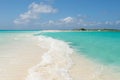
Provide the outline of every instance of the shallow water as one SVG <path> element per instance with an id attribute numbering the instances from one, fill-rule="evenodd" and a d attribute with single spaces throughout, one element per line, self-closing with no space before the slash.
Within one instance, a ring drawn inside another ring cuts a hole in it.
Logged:
<path id="1" fill-rule="evenodd" d="M 66 41 L 66 42 L 70 42 L 71 43 L 70 45 L 79 52 L 84 53 L 81 55 L 84 55 L 88 57 L 103 63 L 105 64 L 116 65 L 120 65 L 120 45 L 119 47 L 120 43 L 120 32 L 44 32 L 46 33 L 41 33 L 46 36 L 51 36 L 51 37 Z"/>

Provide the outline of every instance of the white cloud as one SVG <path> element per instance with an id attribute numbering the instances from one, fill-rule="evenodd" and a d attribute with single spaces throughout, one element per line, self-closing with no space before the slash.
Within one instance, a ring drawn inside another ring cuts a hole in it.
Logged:
<path id="1" fill-rule="evenodd" d="M 84 20 L 80 19 L 78 19 L 74 17 L 67 17 L 60 19 L 56 20 L 52 21 L 54 20 L 49 20 L 49 21 L 38 24 L 41 26 L 57 26 L 55 27 L 60 26 L 71 26 L 78 25 L 79 22 Z M 82 24 L 83 24 L 83 23 L 82 22 Z"/>
<path id="2" fill-rule="evenodd" d="M 114 23 L 117 25 L 119 25 L 120 24 L 120 20 L 119 20 Z"/>
<path id="3" fill-rule="evenodd" d="M 115 22 L 110 21 L 100 22 L 92 21 L 88 21 L 85 19 L 81 17 L 69 17 L 71 16 L 63 18 L 62 19 L 54 20 L 50 20 L 46 22 L 41 23 L 38 25 L 46 27 L 52 27 L 50 26 L 54 27 L 52 26 L 57 27 L 74 27 L 72 28 L 77 27 L 90 27 L 88 28 L 93 27 L 107 25 L 115 25 Z M 116 24 L 120 24 L 120 21 L 117 21 Z"/>
<path id="4" fill-rule="evenodd" d="M 106 25 L 110 25 L 114 24 L 114 22 L 108 21 L 105 22 Z"/>
<path id="5" fill-rule="evenodd" d="M 28 23 L 32 20 L 36 19 L 42 14 L 54 13 L 58 10 L 52 7 L 52 6 L 41 3 L 38 4 L 33 2 L 33 3 L 29 5 L 29 10 L 26 12 L 22 14 L 20 14 L 19 18 L 15 19 L 14 22 L 16 24 L 24 24 Z"/>
<path id="6" fill-rule="evenodd" d="M 117 21 L 105 21 L 105 23 L 103 24 L 108 25 L 114 25 L 112 26 L 120 25 L 120 20 L 115 20 Z"/>
<path id="7" fill-rule="evenodd" d="M 61 19 L 62 22 L 69 23 L 73 22 L 75 20 L 71 17 L 67 17 L 63 19 Z"/>
<path id="8" fill-rule="evenodd" d="M 47 22 L 50 24 L 54 24 L 54 21 L 50 20 Z"/>

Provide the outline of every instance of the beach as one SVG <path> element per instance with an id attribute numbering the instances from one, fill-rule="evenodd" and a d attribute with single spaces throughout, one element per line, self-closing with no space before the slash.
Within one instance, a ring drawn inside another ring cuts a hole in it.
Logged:
<path id="1" fill-rule="evenodd" d="M 72 46 L 72 41 L 68 42 L 64 40 L 64 41 L 59 38 L 55 39 L 54 36 L 50 36 L 50 34 L 53 35 L 53 34 L 62 37 L 61 34 L 61 33 L 56 33 L 50 32 L 48 37 L 48 33 L 39 31 L 31 32 L 23 32 L 17 31 L 19 32 L 0 32 L 1 36 L 0 43 L 1 41 L 0 52 L 0 79 L 3 80 L 111 80 L 116 79 L 114 80 L 119 80 L 120 76 L 119 68 L 119 63 L 116 62 L 118 65 L 112 65 L 109 63 L 110 64 L 100 62 L 93 58 L 88 57 L 83 51 L 77 51 L 77 47 L 75 50 L 75 46 Z M 67 33 L 70 35 L 71 35 L 71 33 Z M 66 34 L 64 36 L 67 34 L 64 33 L 62 33 L 62 34 Z M 105 62 L 104 59 L 103 57 L 103 61 Z M 80 32 L 79 36 L 81 34 Z"/>

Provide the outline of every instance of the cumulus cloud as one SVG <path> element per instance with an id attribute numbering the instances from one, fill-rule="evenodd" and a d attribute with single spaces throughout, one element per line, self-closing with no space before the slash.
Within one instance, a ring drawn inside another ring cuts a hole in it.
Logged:
<path id="1" fill-rule="evenodd" d="M 50 20 L 47 22 L 50 24 L 54 24 L 54 21 Z"/>
<path id="2" fill-rule="evenodd" d="M 60 20 L 65 23 L 70 23 L 74 21 L 75 20 L 71 17 L 67 17 L 63 19 Z"/>
<path id="3" fill-rule="evenodd" d="M 114 23 L 117 25 L 120 25 L 120 20 L 118 20 Z"/>
<path id="4" fill-rule="evenodd" d="M 114 25 L 112 26 L 120 25 L 120 20 L 115 20 L 117 21 L 106 21 L 102 24 L 109 25 Z"/>
<path id="5" fill-rule="evenodd" d="M 115 23 L 110 21 L 105 21 L 105 24 L 108 25 L 113 25 Z"/>
<path id="6" fill-rule="evenodd" d="M 19 15 L 19 18 L 15 19 L 14 22 L 16 24 L 24 24 L 28 23 L 32 20 L 36 19 L 42 14 L 54 13 L 57 12 L 57 9 L 56 9 L 49 5 L 43 4 L 45 3 L 40 3 L 38 4 L 33 2 L 33 3 L 29 5 L 28 10 L 28 11 L 24 13 Z"/>
<path id="7" fill-rule="evenodd" d="M 82 19 L 78 19 L 74 17 L 69 17 L 71 16 L 63 18 L 62 19 L 54 20 L 49 20 L 49 21 L 38 24 L 38 25 L 43 26 L 48 26 L 46 27 L 51 26 L 57 26 L 55 27 L 65 26 L 65 27 L 79 25 L 81 22 L 81 26 L 83 24 L 83 20 Z"/>
<path id="8" fill-rule="evenodd" d="M 55 27 L 69 28 L 78 28 L 82 27 L 89 28 L 99 27 L 103 27 L 108 26 L 106 27 L 116 25 L 120 24 L 120 23 L 119 19 L 118 21 L 113 21 L 115 22 L 111 21 L 100 22 L 98 21 L 99 22 L 95 21 L 87 21 L 87 19 L 80 17 L 76 16 L 78 17 L 69 17 L 71 16 L 60 19 L 56 20 L 51 20 L 41 23 L 38 22 L 39 27 L 40 26 L 47 27 L 51 28 L 49 27 L 53 27 L 57 28 Z"/>

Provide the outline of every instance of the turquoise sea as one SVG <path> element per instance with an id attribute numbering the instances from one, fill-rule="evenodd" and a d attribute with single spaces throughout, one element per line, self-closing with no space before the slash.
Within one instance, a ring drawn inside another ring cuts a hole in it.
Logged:
<path id="1" fill-rule="evenodd" d="M 119 80 L 120 78 L 120 48 L 120 32 L 72 32 L 74 31 L 68 32 L 64 32 L 60 31 L 56 32 L 52 31 L 51 32 L 47 31 L 0 31 L 0 80 L 15 80 L 19 77 L 22 78 L 18 80 Z M 78 56 L 80 57 L 76 57 L 76 55 Z"/>
<path id="2" fill-rule="evenodd" d="M 46 33 L 42 33 L 42 35 L 48 36 L 58 39 L 63 40 L 67 42 L 70 42 L 70 45 L 79 52 L 79 51 L 84 55 L 88 57 L 103 63 L 106 64 L 116 65 L 120 65 L 120 32 L 44 32 Z"/>

